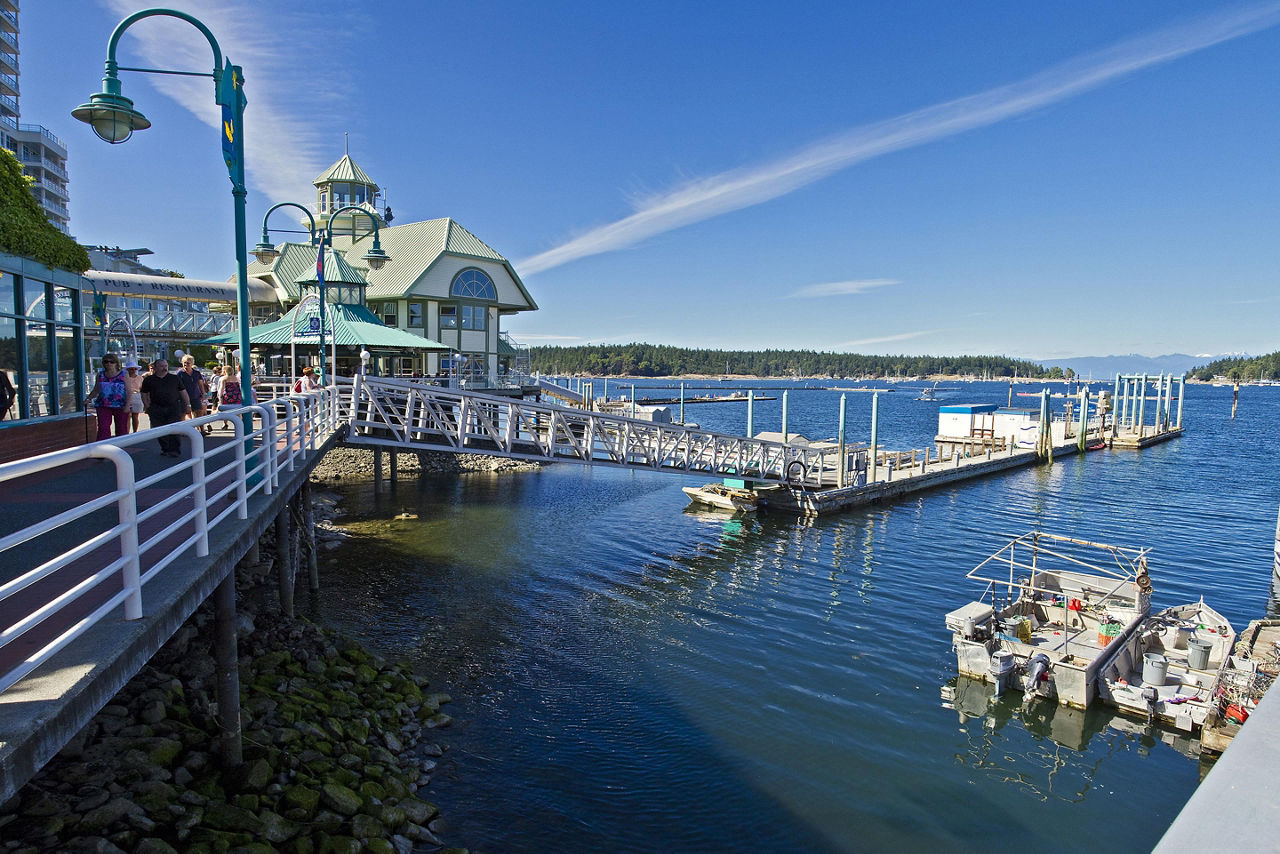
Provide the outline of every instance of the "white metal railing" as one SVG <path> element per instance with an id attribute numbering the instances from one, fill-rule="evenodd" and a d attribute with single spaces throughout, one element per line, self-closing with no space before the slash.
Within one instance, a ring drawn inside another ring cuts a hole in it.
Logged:
<path id="1" fill-rule="evenodd" d="M 279 396 L 261 403 L 0 466 L 0 489 L 15 489 L 14 480 L 35 475 L 45 479 L 85 476 L 75 470 L 90 460 L 105 460 L 115 467 L 115 488 L 59 513 L 0 536 L 0 562 L 14 558 L 14 550 L 27 544 L 41 554 L 41 562 L 0 585 L 0 685 L 2 693 L 123 603 L 128 621 L 143 616 L 143 593 L 147 582 L 193 551 L 196 557 L 209 555 L 209 531 L 234 514 L 239 520 L 248 518 L 248 499 L 257 493 L 270 494 L 280 485 L 280 473 L 292 470 L 338 428 L 338 389 L 331 388 L 304 395 Z M 190 444 L 191 456 L 139 480 L 129 448 L 153 444 L 163 435 L 183 436 Z M 5 648 L 43 626 L 37 649 L 17 662 Z M 200 429 L 207 425 L 230 425 L 231 440 L 211 445 Z M 100 549 L 118 547 L 119 555 L 100 566 L 83 567 Z M 62 613 L 87 595 L 93 610 L 77 616 Z M 120 590 L 104 597 L 103 584 L 118 577 Z M 115 507 L 114 520 L 106 524 L 93 514 Z"/>
<path id="2" fill-rule="evenodd" d="M 530 460 L 558 461 L 743 478 L 815 489 L 839 469 L 837 450 L 740 437 L 620 416 L 385 378 L 357 377 L 348 403 L 349 443 L 372 445 L 400 444 L 408 450 L 437 450 L 459 453 L 483 453 Z"/>

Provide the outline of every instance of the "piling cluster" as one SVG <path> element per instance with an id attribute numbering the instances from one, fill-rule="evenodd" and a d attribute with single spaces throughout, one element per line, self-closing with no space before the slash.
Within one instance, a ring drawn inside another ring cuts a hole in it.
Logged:
<path id="1" fill-rule="evenodd" d="M 405 666 L 385 662 L 353 641 L 301 619 L 283 619 L 271 592 L 269 561 L 238 570 L 240 679 L 244 762 L 233 769 L 218 767 L 216 741 L 219 732 L 212 649 L 213 609 L 207 602 L 130 683 L 16 796 L 0 807 L 0 851 L 30 853 L 51 851 L 158 852 L 409 852 L 417 846 L 442 847 L 436 807 L 420 796 L 445 748 L 435 737 L 452 719 L 439 709 L 450 697 L 428 691 L 428 682 Z"/>

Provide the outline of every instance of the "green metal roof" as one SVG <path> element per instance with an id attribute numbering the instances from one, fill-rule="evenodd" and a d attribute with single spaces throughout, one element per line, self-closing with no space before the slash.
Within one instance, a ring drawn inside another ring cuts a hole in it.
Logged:
<path id="1" fill-rule="evenodd" d="M 308 243 L 287 242 L 276 247 L 281 254 L 269 264 L 264 265 L 255 260 L 249 262 L 248 271 L 250 278 L 255 276 L 267 279 L 286 292 L 288 302 L 296 302 L 300 297 L 299 283 L 315 285 L 316 281 L 316 271 L 317 247 Z M 360 272 L 347 262 L 342 252 L 328 249 L 325 256 L 325 278 L 327 283 L 364 285 L 365 281 Z M 233 274 L 231 281 L 236 281 Z"/>
<path id="2" fill-rule="evenodd" d="M 345 155 L 312 182 L 316 186 L 332 182 L 355 182 L 373 186 L 377 190 L 377 184 L 345 153 Z"/>
<path id="3" fill-rule="evenodd" d="M 328 306 L 326 318 L 339 347 L 361 346 L 372 349 L 449 351 L 451 348 L 436 341 L 385 325 L 364 306 L 333 304 Z M 250 327 L 250 345 L 278 345 L 291 343 L 306 344 L 318 344 L 318 334 L 307 332 L 309 325 L 308 317 L 318 316 L 319 304 L 308 302 L 299 316 L 297 305 L 277 321 Z M 196 342 L 200 344 L 234 344 L 238 342 L 238 333 L 233 332 Z"/>
<path id="4" fill-rule="evenodd" d="M 369 285 L 366 294 L 366 299 L 399 298 L 407 296 L 416 282 L 445 254 L 466 259 L 496 263 L 505 268 L 532 309 L 538 308 L 508 260 L 455 221 L 447 217 L 380 229 L 381 246 L 392 259 L 381 270 L 365 272 L 365 278 Z M 348 259 L 358 259 L 372 244 L 372 235 L 365 235 L 352 242 L 346 252 Z M 522 309 L 526 306 L 506 306 Z"/>

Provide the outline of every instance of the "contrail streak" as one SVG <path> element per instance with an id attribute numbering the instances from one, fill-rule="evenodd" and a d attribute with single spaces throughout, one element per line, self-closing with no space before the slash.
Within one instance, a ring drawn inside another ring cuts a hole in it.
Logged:
<path id="1" fill-rule="evenodd" d="M 785 195 L 856 163 L 989 125 L 1091 90 L 1124 76 L 1276 25 L 1280 20 L 1280 4 L 1268 3 L 1240 8 L 1230 13 L 1201 17 L 1144 35 L 1050 68 L 1017 82 L 915 111 L 884 121 L 862 126 L 803 149 L 790 156 L 759 166 L 727 171 L 691 183 L 645 202 L 631 215 L 589 231 L 554 248 L 521 261 L 515 266 L 526 276 L 586 257 L 623 248 L 658 234 Z"/>

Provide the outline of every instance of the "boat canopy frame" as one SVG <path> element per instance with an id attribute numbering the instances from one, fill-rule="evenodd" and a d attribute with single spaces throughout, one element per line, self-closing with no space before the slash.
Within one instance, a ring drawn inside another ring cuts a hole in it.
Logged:
<path id="1" fill-rule="evenodd" d="M 1038 592 L 1062 593 L 1037 584 L 1037 575 L 1044 573 L 1059 574 L 1078 570 L 1056 566 L 1042 567 L 1042 558 L 1057 560 L 1092 573 L 1116 579 L 1116 585 L 1104 595 L 1101 601 L 1108 600 L 1124 587 L 1135 584 L 1145 592 L 1151 590 L 1146 559 L 1151 547 L 1133 548 L 1100 543 L 1038 531 L 1033 531 L 1015 537 L 967 573 L 967 578 L 988 582 L 987 592 L 993 594 L 996 586 L 1006 587 L 1011 593 L 1015 589 L 1033 595 Z M 1075 551 L 1087 554 L 1089 549 L 1100 552 L 1099 561 L 1109 557 L 1114 564 L 1114 568 L 1091 562 L 1078 554 L 1071 554 L 1071 547 L 1076 547 Z M 997 577 L 995 573 L 983 568 L 1007 567 L 1008 577 Z M 1030 558 L 1019 559 L 1016 552 L 1019 545 L 1030 550 Z M 1016 577 L 1020 570 L 1030 573 L 1025 577 Z"/>

